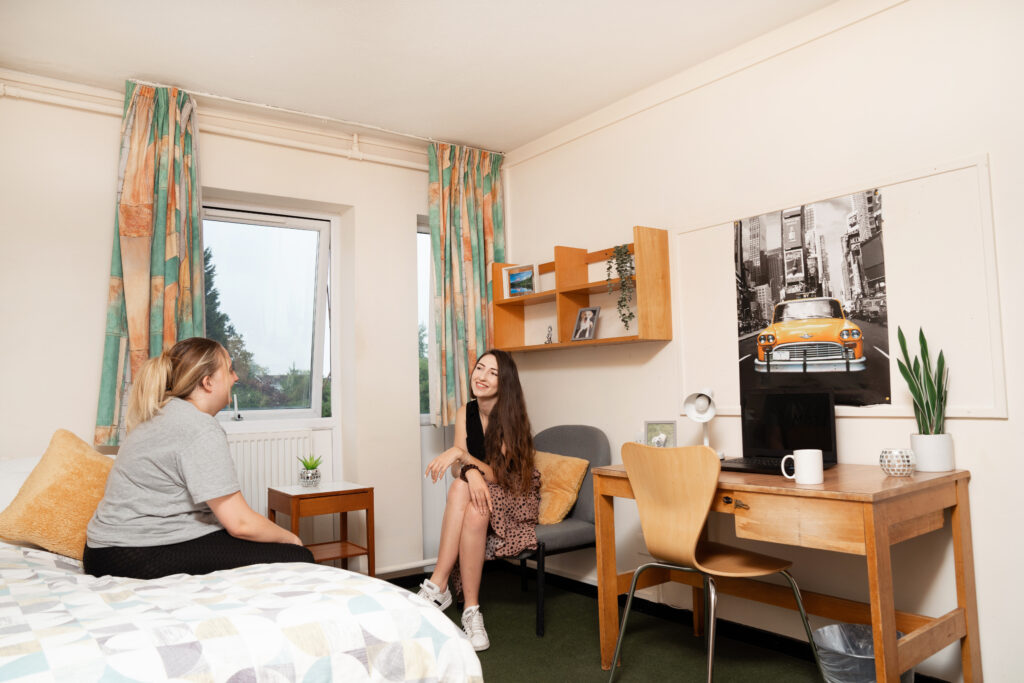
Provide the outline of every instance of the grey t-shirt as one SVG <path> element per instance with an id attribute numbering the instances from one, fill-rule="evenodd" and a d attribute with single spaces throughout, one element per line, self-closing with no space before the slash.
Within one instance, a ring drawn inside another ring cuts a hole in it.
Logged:
<path id="1" fill-rule="evenodd" d="M 104 495 L 87 527 L 87 544 L 91 547 L 140 547 L 171 544 L 190 540 L 223 529 L 206 501 L 240 490 L 224 430 L 214 417 L 201 411 L 186 400 L 173 398 L 153 418 L 136 426 L 124 440 L 109 476 Z"/>

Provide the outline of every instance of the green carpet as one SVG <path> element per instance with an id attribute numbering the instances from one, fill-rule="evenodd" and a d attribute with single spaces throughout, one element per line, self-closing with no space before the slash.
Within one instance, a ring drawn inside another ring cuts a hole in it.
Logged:
<path id="1" fill-rule="evenodd" d="M 486 683 L 549 681 L 584 682 L 608 681 L 609 672 L 601 670 L 598 635 L 597 598 L 564 588 L 566 581 L 550 575 L 545 587 L 546 635 L 539 639 L 535 633 L 535 582 L 531 579 L 528 592 L 521 592 L 518 568 L 502 562 L 491 562 L 486 564 L 481 593 L 481 606 L 491 643 L 490 649 L 479 653 Z M 679 620 L 662 618 L 638 611 L 635 604 L 629 620 L 621 665 L 614 681 L 624 683 L 660 681 L 704 681 L 706 668 L 705 641 L 692 635 L 688 612 L 678 612 Z M 735 681 L 821 681 L 813 661 L 781 653 L 779 648 L 758 647 L 728 637 L 728 625 L 721 622 L 716 639 L 715 683 Z M 413 591 L 423 576 L 393 580 Z M 454 604 L 446 613 L 459 625 L 460 614 Z"/>

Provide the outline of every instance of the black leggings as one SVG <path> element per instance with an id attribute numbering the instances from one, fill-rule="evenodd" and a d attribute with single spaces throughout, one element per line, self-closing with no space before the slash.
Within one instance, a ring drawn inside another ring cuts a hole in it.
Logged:
<path id="1" fill-rule="evenodd" d="M 292 544 L 257 542 L 234 538 L 225 529 L 187 541 L 161 546 L 92 548 L 85 546 L 83 556 L 84 573 L 97 577 L 107 575 L 143 579 L 157 578 L 177 573 L 204 574 L 218 570 L 263 563 L 292 562 L 314 562 L 312 553 L 305 547 Z"/>

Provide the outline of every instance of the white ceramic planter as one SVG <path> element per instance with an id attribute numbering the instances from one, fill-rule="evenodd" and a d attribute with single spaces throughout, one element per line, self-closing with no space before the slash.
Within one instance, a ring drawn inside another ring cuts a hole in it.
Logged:
<path id="1" fill-rule="evenodd" d="M 911 434 L 911 447 L 916 457 L 916 470 L 922 472 L 942 472 L 954 470 L 954 460 L 952 436 L 948 434 Z"/>

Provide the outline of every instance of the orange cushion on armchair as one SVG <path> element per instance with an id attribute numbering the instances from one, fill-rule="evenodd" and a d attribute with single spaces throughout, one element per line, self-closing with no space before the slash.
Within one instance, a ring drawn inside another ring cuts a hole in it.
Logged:
<path id="1" fill-rule="evenodd" d="M 541 473 L 541 481 L 539 517 L 539 524 L 555 524 L 563 520 L 575 504 L 580 488 L 591 463 L 584 459 L 540 451 L 535 451 L 535 468 Z"/>

